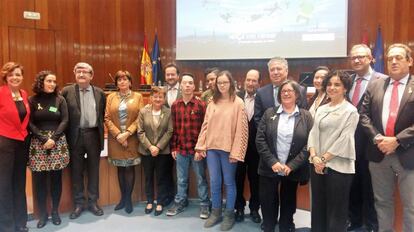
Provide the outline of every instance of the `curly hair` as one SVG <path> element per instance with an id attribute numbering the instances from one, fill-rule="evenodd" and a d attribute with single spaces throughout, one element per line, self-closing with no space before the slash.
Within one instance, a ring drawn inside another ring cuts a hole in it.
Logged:
<path id="1" fill-rule="evenodd" d="M 47 70 L 46 70 L 39 72 L 36 76 L 35 81 L 33 84 L 33 85 L 32 89 L 35 94 L 39 94 L 44 93 L 44 83 L 45 79 L 48 75 L 52 75 L 56 76 L 54 72 Z M 58 93 L 58 86 L 57 84 L 53 93 L 57 95 Z"/>

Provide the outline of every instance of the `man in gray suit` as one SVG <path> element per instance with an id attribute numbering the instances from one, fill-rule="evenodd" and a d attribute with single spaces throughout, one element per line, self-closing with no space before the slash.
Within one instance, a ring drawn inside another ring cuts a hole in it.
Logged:
<path id="1" fill-rule="evenodd" d="M 413 92 L 414 88 L 414 79 L 410 74 L 410 68 L 413 63 L 411 48 L 403 44 L 392 44 L 387 51 L 387 61 L 389 73 L 389 78 L 376 80 L 369 85 L 366 91 L 362 106 L 360 112 L 360 122 L 368 137 L 368 141 L 366 157 L 369 161 L 369 168 L 371 175 L 376 209 L 378 217 L 379 232 L 393 231 L 394 219 L 394 187 L 397 182 L 403 205 L 403 216 L 404 220 L 403 231 L 408 232 L 414 231 L 414 155 L 414 96 Z"/>
<path id="2" fill-rule="evenodd" d="M 98 206 L 97 201 L 99 197 L 99 173 L 100 153 L 104 146 L 104 131 L 103 120 L 106 101 L 104 92 L 99 88 L 90 84 L 94 74 L 92 66 L 87 63 L 81 62 L 76 64 L 73 71 L 77 83 L 66 87 L 62 91 L 62 95 L 66 100 L 68 106 L 69 118 L 69 125 L 66 134 L 68 141 L 70 151 L 72 182 L 72 191 L 74 199 L 75 208 L 70 215 L 71 220 L 79 217 L 83 211 L 86 200 L 84 193 L 84 164 L 86 164 L 86 169 L 88 178 L 87 183 L 88 197 L 88 208 L 94 215 L 99 216 L 103 215 L 103 210 Z"/>

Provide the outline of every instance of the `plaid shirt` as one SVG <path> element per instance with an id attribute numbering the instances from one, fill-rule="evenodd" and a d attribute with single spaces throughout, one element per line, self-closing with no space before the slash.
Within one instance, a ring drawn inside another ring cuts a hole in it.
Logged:
<path id="1" fill-rule="evenodd" d="M 173 152 L 177 152 L 183 155 L 189 154 L 193 155 L 195 153 L 194 150 L 204 118 L 206 107 L 205 103 L 198 98 L 194 96 L 186 105 L 183 100 L 184 99 L 179 99 L 174 102 L 171 108 L 171 115 L 173 123 L 173 134 L 171 142 L 171 148 Z"/>

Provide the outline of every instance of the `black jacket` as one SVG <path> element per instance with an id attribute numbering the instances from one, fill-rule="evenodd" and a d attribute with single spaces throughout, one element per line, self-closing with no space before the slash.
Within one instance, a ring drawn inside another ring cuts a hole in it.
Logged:
<path id="1" fill-rule="evenodd" d="M 309 153 L 307 150 L 307 144 L 308 136 L 313 124 L 313 120 L 311 115 L 307 110 L 299 109 L 299 114 L 295 117 L 294 133 L 286 165 L 290 167 L 293 171 L 289 174 L 288 178 L 294 181 L 306 182 L 309 178 L 309 165 L 308 161 Z M 259 175 L 270 177 L 278 177 L 278 174 L 274 172 L 271 167 L 279 161 L 274 141 L 276 141 L 278 132 L 279 114 L 276 114 L 278 108 L 274 107 L 266 110 L 259 124 L 256 139 L 256 144 L 260 157 L 260 159 L 258 171 Z"/>

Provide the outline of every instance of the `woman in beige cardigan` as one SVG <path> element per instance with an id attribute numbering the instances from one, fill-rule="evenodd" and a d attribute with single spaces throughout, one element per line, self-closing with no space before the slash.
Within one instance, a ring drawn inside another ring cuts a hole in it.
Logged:
<path id="1" fill-rule="evenodd" d="M 141 109 L 138 118 L 138 131 L 139 147 L 138 151 L 142 156 L 142 163 L 145 175 L 145 191 L 147 200 L 147 204 L 145 209 L 145 213 L 148 214 L 152 212 L 154 207 L 154 173 L 156 177 L 157 189 L 157 205 L 154 214 L 156 216 L 162 214 L 163 210 L 164 202 L 168 194 L 169 176 L 172 172 L 171 168 L 173 165 L 173 159 L 170 153 L 170 140 L 172 136 L 173 128 L 171 117 L 171 110 L 165 106 L 166 92 L 162 89 L 158 87 L 152 87 L 150 99 L 151 104 Z"/>
<path id="2" fill-rule="evenodd" d="M 132 78 L 128 71 L 118 71 L 115 75 L 115 83 L 119 90 L 118 92 L 111 93 L 107 98 L 105 114 L 105 124 L 108 129 L 108 161 L 118 168 L 118 178 L 121 194 L 120 202 L 116 205 L 115 210 L 119 210 L 125 208 L 126 213 L 131 213 L 133 210 L 131 196 L 135 180 L 135 165 L 140 164 L 140 158 L 138 152 L 138 140 L 137 136 L 134 136 L 137 129 L 136 119 L 137 119 L 139 111 L 143 106 L 143 99 L 141 94 L 134 92 L 130 90 Z"/>
<path id="3" fill-rule="evenodd" d="M 221 231 L 230 230 L 234 224 L 234 208 L 236 197 L 236 189 L 235 176 L 237 165 L 237 161 L 243 161 L 247 147 L 248 135 L 248 122 L 243 100 L 236 95 L 234 82 L 230 72 L 223 71 L 218 74 L 215 85 L 215 91 L 212 102 L 208 105 L 205 116 L 196 147 L 195 161 L 206 157 L 210 178 L 210 184 L 212 204 L 212 213 L 210 217 L 203 226 L 207 228 L 214 226 L 221 218 L 221 206 L 222 178 L 226 187 L 226 208 L 223 221 L 221 225 Z"/>

